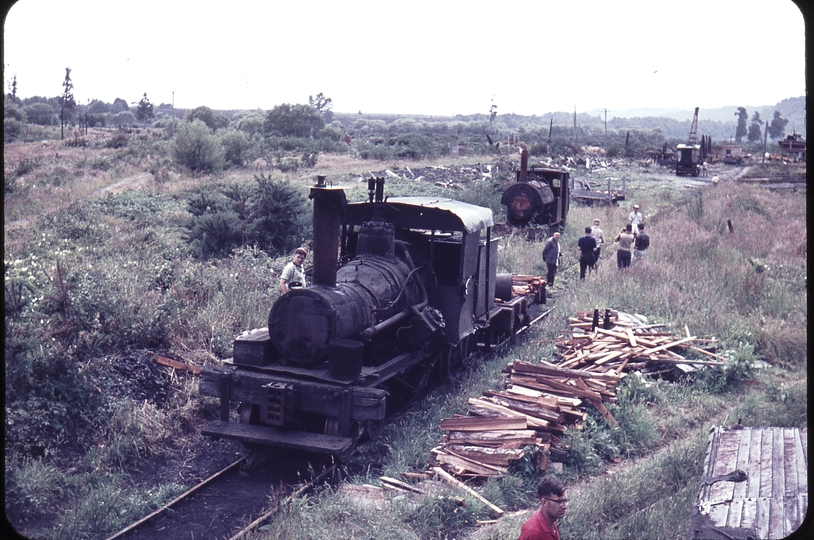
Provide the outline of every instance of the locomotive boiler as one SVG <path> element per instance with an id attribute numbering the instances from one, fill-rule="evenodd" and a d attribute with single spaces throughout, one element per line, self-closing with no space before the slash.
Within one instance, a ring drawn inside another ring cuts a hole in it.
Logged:
<path id="1" fill-rule="evenodd" d="M 524 227 L 532 225 L 541 225 L 558 230 L 564 226 L 570 203 L 570 173 L 555 169 L 540 167 L 528 168 L 528 149 L 523 149 L 521 153 L 521 167 L 517 174 L 516 182 L 504 191 L 500 203 L 507 207 L 507 224 L 517 227 Z"/>
<path id="2" fill-rule="evenodd" d="M 237 439 L 247 443 L 331 454 L 345 460 L 362 436 L 375 436 L 390 415 L 402 408 L 431 383 L 444 378 L 475 349 L 489 349 L 527 325 L 545 298 L 544 288 L 532 294 L 511 297 L 511 274 L 497 274 L 497 238 L 492 237 L 492 210 L 449 199 L 423 197 L 383 198 L 384 179 L 370 180 L 368 202 L 347 203 L 343 189 L 327 186 L 322 176 L 309 194 L 314 204 L 313 285 L 286 293 L 271 306 L 267 327 L 244 332 L 234 340 L 234 357 L 220 366 L 206 367 L 201 374 L 200 393 L 220 398 L 220 418 L 201 430 L 204 435 Z"/>

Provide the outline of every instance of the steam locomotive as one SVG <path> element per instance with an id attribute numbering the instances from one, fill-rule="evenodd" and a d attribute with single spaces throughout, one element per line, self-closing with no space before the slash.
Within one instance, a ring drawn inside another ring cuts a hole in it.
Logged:
<path id="1" fill-rule="evenodd" d="M 535 167 L 529 170 L 528 163 L 528 149 L 523 149 L 521 155 L 521 167 L 517 174 L 516 182 L 504 191 L 500 203 L 507 207 L 507 224 L 516 227 L 525 227 L 531 225 L 544 225 L 553 230 L 560 230 L 565 224 L 570 202 L 570 173 L 551 168 Z"/>
<path id="2" fill-rule="evenodd" d="M 234 358 L 221 365 L 202 369 L 200 393 L 220 398 L 220 418 L 201 430 L 204 435 L 236 439 L 248 445 L 262 445 L 327 454 L 347 460 L 361 436 L 376 437 L 388 417 L 405 406 L 433 382 L 445 378 L 476 349 L 488 349 L 512 337 L 539 313 L 545 300 L 545 287 L 524 295 L 512 295 L 512 274 L 497 274 L 498 240 L 492 236 L 493 219 L 491 210 L 450 199 L 423 197 L 383 198 L 384 179 L 370 179 L 368 201 L 348 204 L 343 189 L 326 185 L 324 176 L 309 191 L 314 206 L 313 285 L 286 293 L 271 306 L 267 327 L 244 332 L 234 340 Z"/>

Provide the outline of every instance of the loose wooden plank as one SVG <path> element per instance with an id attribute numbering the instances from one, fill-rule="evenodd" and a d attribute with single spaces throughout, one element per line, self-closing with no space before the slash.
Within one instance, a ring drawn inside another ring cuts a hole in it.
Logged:
<path id="1" fill-rule="evenodd" d="M 492 516 L 498 518 L 503 517 L 504 511 L 461 482 L 450 475 L 440 467 L 433 467 L 433 470 L 446 482 L 452 486 L 461 489 L 478 500 L 480 501 L 488 507 Z"/>
<path id="2" fill-rule="evenodd" d="M 194 374 L 198 374 L 202 371 L 200 366 L 193 365 L 161 355 L 155 354 L 155 361 L 160 364 L 182 370 L 187 371 Z"/>
<path id="3" fill-rule="evenodd" d="M 443 448 L 439 449 L 433 449 L 433 453 L 436 460 L 440 463 L 448 465 L 456 469 L 470 471 L 476 475 L 481 476 L 494 476 L 507 473 L 506 467 L 498 467 L 475 461 L 455 454 Z"/>
<path id="4" fill-rule="evenodd" d="M 488 418 L 478 417 L 462 417 L 441 419 L 441 430 L 468 431 L 518 430 L 525 430 L 527 427 L 525 416 L 518 416 L 509 418 L 503 417 Z"/>

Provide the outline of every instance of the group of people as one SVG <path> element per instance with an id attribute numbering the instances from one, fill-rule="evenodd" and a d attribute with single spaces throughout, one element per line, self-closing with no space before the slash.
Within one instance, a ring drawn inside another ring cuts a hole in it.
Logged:
<path id="1" fill-rule="evenodd" d="M 629 268 L 632 260 L 643 260 L 650 243 L 649 237 L 644 231 L 645 226 L 639 205 L 635 204 L 629 216 L 627 224 L 615 238 L 615 242 L 620 243 L 617 252 L 617 266 L 620 270 Z M 605 242 L 604 232 L 600 227 L 600 220 L 595 218 L 592 225 L 584 228 L 585 235 L 579 238 L 577 245 L 580 252 L 579 262 L 580 268 L 580 280 L 584 281 L 588 270 L 596 270 L 602 247 Z M 553 286 L 561 256 L 561 251 L 559 241 L 561 236 L 560 232 L 555 232 L 546 242 L 541 256 L 547 267 L 547 274 L 546 278 L 548 286 Z"/>

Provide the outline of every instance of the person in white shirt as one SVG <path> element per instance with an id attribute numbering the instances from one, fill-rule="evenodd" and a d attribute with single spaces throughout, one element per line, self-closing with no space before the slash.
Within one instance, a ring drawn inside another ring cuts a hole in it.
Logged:
<path id="1" fill-rule="evenodd" d="M 638 204 L 633 205 L 633 211 L 629 215 L 629 222 L 633 230 L 635 231 L 637 230 L 637 226 L 639 222 L 643 221 L 643 217 L 639 210 L 640 208 Z"/>
<path id="2" fill-rule="evenodd" d="M 280 278 L 279 287 L 281 294 L 285 294 L 293 288 L 300 288 L 306 286 L 304 269 L 302 265 L 307 255 L 307 249 L 300 247 L 294 250 L 293 260 L 287 264 L 284 268 Z"/>
<path id="3" fill-rule="evenodd" d="M 594 256 L 593 261 L 590 268 L 593 270 L 596 270 L 596 265 L 599 259 L 601 248 L 605 241 L 604 233 L 600 226 L 600 221 L 598 218 L 593 220 L 593 224 L 591 234 L 596 241 L 597 246 L 594 252 Z"/>

